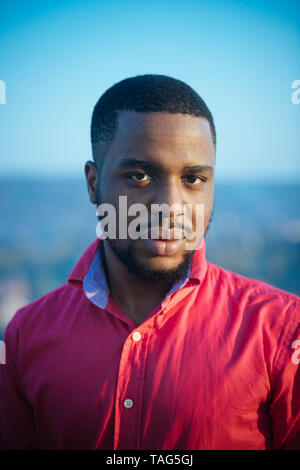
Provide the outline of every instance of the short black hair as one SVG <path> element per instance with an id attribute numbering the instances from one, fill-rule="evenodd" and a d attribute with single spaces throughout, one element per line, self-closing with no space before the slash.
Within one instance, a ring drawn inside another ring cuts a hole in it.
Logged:
<path id="1" fill-rule="evenodd" d="M 96 104 L 93 111 L 91 123 L 91 141 L 94 161 L 99 172 L 102 166 L 106 152 L 109 146 L 113 141 L 117 127 L 118 111 L 124 111 L 147 112 L 161 112 L 186 114 L 198 117 L 203 117 L 207 119 L 210 125 L 213 143 L 216 145 L 216 133 L 213 118 L 211 113 L 203 99 L 199 96 L 197 92 L 184 82 L 180 80 L 164 75 L 150 74 L 146 74 L 127 78 L 115 84 L 104 92 Z"/>

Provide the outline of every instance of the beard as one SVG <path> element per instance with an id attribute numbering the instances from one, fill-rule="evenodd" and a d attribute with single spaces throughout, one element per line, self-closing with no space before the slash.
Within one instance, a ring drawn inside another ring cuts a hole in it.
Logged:
<path id="1" fill-rule="evenodd" d="M 121 249 L 116 242 L 116 240 L 106 238 L 108 245 L 126 269 L 128 273 L 141 280 L 155 282 L 155 283 L 164 282 L 175 282 L 181 280 L 186 274 L 195 251 L 188 251 L 184 253 L 182 262 L 174 268 L 167 270 L 163 270 L 153 269 L 143 264 L 135 252 L 133 243 L 129 245 L 126 249 Z"/>
<path id="2" fill-rule="evenodd" d="M 136 254 L 134 247 L 134 242 L 132 242 L 125 248 L 121 248 L 117 240 L 107 237 L 105 240 L 113 252 L 126 269 L 128 273 L 141 280 L 157 283 L 164 282 L 173 283 L 184 279 L 192 262 L 192 259 L 196 250 L 188 250 L 183 255 L 183 261 L 177 266 L 169 270 L 153 269 L 142 263 L 140 258 Z M 97 186 L 96 197 L 96 203 L 98 207 L 101 203 L 101 198 L 99 188 Z M 212 217 L 212 212 L 204 235 L 205 236 L 209 228 Z"/>

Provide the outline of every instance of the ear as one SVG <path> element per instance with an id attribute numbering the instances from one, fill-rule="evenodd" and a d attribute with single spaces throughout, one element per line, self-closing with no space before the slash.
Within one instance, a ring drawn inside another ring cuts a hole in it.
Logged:
<path id="1" fill-rule="evenodd" d="M 87 161 L 84 168 L 87 185 L 90 201 L 92 204 L 96 204 L 96 190 L 97 186 L 98 174 L 97 169 L 93 161 Z"/>

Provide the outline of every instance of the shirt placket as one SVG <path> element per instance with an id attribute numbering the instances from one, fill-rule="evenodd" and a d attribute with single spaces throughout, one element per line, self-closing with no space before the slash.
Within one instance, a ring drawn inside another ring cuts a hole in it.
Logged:
<path id="1" fill-rule="evenodd" d="M 142 408 L 143 404 L 144 384 L 145 370 L 149 343 L 153 328 L 154 319 L 152 318 L 133 330 L 127 338 L 124 344 L 120 360 L 116 392 L 115 413 L 114 440 L 114 450 L 124 450 L 141 449 L 141 444 Z"/>

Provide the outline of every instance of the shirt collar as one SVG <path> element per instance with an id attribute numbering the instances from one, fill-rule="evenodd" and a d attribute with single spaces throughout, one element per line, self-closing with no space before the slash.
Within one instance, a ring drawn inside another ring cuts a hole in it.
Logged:
<path id="1" fill-rule="evenodd" d="M 97 237 L 88 247 L 84 252 L 75 266 L 68 278 L 67 283 L 73 287 L 82 288 L 90 300 L 100 306 L 105 306 L 107 303 L 109 290 L 102 261 L 102 248 L 103 240 Z M 173 284 L 170 290 L 167 294 L 165 298 L 171 293 L 184 286 L 189 281 L 195 281 L 199 284 L 205 275 L 207 264 L 205 255 L 206 253 L 206 246 L 205 239 L 203 239 L 194 254 L 186 276 Z"/>

